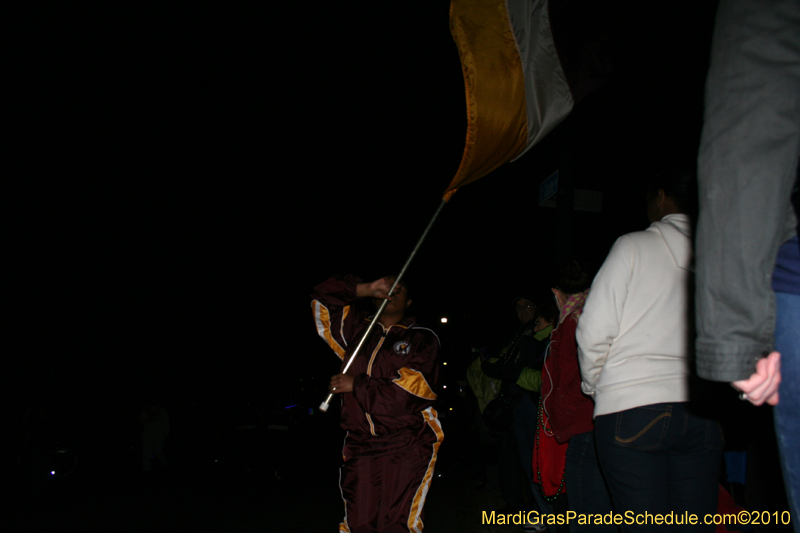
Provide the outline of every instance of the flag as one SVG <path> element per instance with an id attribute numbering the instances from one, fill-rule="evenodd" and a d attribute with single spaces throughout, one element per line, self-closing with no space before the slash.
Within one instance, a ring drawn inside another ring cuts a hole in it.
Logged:
<path id="1" fill-rule="evenodd" d="M 444 200 L 448 200 L 457 189 L 482 177 L 503 164 L 520 157 L 564 120 L 579 100 L 603 82 L 609 70 L 601 52 L 602 30 L 593 15 L 598 9 L 591 4 L 604 4 L 590 0 L 452 0 L 450 8 L 450 29 L 459 51 L 465 82 L 468 124 L 465 149 L 455 177 L 445 192 Z"/>

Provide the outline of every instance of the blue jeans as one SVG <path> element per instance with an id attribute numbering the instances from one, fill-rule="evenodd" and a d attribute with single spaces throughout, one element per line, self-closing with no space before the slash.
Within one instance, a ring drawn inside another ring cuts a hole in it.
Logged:
<path id="1" fill-rule="evenodd" d="M 715 525 L 703 525 L 703 515 L 717 513 L 718 479 L 724 443 L 721 428 L 717 422 L 701 418 L 689 412 L 687 403 L 678 402 L 643 406 L 616 413 L 596 417 L 595 426 L 598 454 L 617 512 L 623 514 L 629 511 L 635 513 L 667 514 L 672 511 L 676 516 L 688 512 L 698 516 L 699 525 L 622 524 L 622 531 L 656 531 L 661 533 L 680 530 L 714 531 Z"/>
<path id="2" fill-rule="evenodd" d="M 776 293 L 776 309 L 775 347 L 781 354 L 781 382 L 779 392 L 779 403 L 775 409 L 775 419 L 776 433 L 781 454 L 784 479 L 795 531 L 800 531 L 797 521 L 800 517 L 800 442 L 800 295 L 785 293 Z"/>
<path id="3" fill-rule="evenodd" d="M 613 511 L 612 501 L 598 461 L 595 444 L 595 437 L 593 431 L 571 436 L 566 453 L 566 488 L 569 510 L 575 512 L 579 515 L 588 514 L 594 515 L 598 514 L 605 515 Z M 585 531 L 605 531 L 611 533 L 615 533 L 620 530 L 614 525 L 587 525 L 571 522 L 569 526 L 570 533 L 579 533 Z"/>

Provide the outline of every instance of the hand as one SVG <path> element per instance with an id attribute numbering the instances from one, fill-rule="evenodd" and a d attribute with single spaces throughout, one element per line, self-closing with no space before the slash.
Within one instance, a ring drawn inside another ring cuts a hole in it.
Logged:
<path id="1" fill-rule="evenodd" d="M 338 374 L 331 377 L 329 385 L 329 391 L 336 394 L 347 392 L 352 392 L 354 379 L 353 377 L 346 374 Z"/>
<path id="2" fill-rule="evenodd" d="M 746 394 L 746 399 L 756 406 L 761 405 L 765 402 L 770 405 L 777 405 L 779 401 L 778 389 L 781 381 L 780 366 L 780 354 L 777 352 L 772 352 L 766 357 L 758 361 L 756 367 L 756 372 L 747 379 L 733 382 L 732 386 Z"/>
<path id="3" fill-rule="evenodd" d="M 384 277 L 369 283 L 361 283 L 357 285 L 357 297 L 369 297 L 381 299 L 392 300 L 389 294 L 389 291 L 394 281 L 393 277 Z"/>

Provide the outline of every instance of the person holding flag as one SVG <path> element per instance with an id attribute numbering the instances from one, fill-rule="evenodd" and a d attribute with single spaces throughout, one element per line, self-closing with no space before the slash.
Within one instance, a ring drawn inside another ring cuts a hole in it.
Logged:
<path id="1" fill-rule="evenodd" d="M 366 284 L 354 276 L 332 277 L 316 287 L 312 294 L 312 306 L 317 332 L 342 361 L 343 368 L 372 319 L 353 305 L 358 298 L 373 298 L 377 305 L 383 300 L 389 300 L 378 320 L 379 329 L 368 338 L 346 373 L 336 374 L 330 380 L 330 393 L 340 395 L 342 401 L 341 426 L 347 432 L 343 452 L 344 463 L 340 470 L 340 490 L 345 503 L 345 516 L 339 527 L 340 532 L 421 532 L 424 503 L 430 486 L 438 450 L 444 436 L 434 405 L 437 395 L 439 339 L 432 330 L 419 326 L 406 312 L 412 301 L 406 283 L 398 283 L 393 294 L 389 293 L 395 278 L 387 276 Z"/>

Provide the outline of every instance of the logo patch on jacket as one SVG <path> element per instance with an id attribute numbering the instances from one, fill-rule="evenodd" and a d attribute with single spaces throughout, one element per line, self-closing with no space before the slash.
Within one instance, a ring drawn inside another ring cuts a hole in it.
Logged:
<path id="1" fill-rule="evenodd" d="M 407 341 L 399 341 L 394 344 L 393 349 L 395 353 L 405 356 L 410 352 L 410 343 Z"/>

